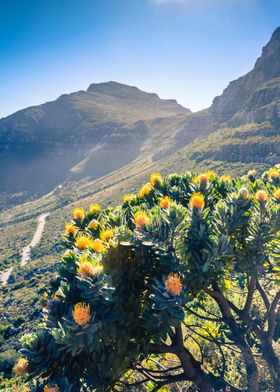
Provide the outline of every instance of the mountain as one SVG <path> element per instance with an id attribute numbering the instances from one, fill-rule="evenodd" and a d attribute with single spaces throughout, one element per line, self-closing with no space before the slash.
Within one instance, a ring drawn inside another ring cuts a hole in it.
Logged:
<path id="1" fill-rule="evenodd" d="M 97 178 L 130 162 L 139 155 L 144 143 L 150 136 L 151 131 L 148 122 L 153 119 L 180 114 L 190 115 L 190 111 L 177 104 L 176 100 L 162 100 L 155 94 L 143 92 L 137 88 L 114 82 L 91 84 L 87 90 L 61 96 L 55 101 L 25 109 L 0 120 L 0 164 L 2 168 L 0 176 L 2 187 L 2 192 L 27 196 L 45 193 L 66 180 L 79 179 L 87 176 Z"/>
<path id="2" fill-rule="evenodd" d="M 0 206 L 40 195 L 48 192 L 60 184 L 71 181 L 78 181 L 84 178 L 91 180 L 98 179 L 135 161 L 145 159 L 154 163 L 164 161 L 163 165 L 177 169 L 176 163 L 179 156 L 192 166 L 207 166 L 212 162 L 218 168 L 226 164 L 229 168 L 252 163 L 263 166 L 277 163 L 280 159 L 279 122 L 280 103 L 280 27 L 275 31 L 252 70 L 245 75 L 230 83 L 220 96 L 215 98 L 210 108 L 194 113 L 177 104 L 176 100 L 162 100 L 155 94 L 143 92 L 137 88 L 114 82 L 91 84 L 87 90 L 61 96 L 55 101 L 25 109 L 0 120 L 0 163 L 2 168 L 0 176 L 2 187 Z"/>
<path id="3" fill-rule="evenodd" d="M 213 165 L 217 168 L 228 165 L 229 170 L 234 167 L 244 167 L 252 165 L 262 167 L 279 163 L 280 159 L 280 27 L 274 31 L 268 44 L 263 48 L 261 56 L 257 60 L 253 69 L 245 75 L 230 83 L 220 96 L 215 98 L 210 108 L 187 117 L 181 129 L 177 129 L 177 142 L 174 148 L 176 155 L 170 157 L 169 165 L 176 167 L 176 161 L 184 156 L 192 166 L 205 166 Z M 189 144 L 184 142 L 188 134 L 194 130 L 200 138 Z"/>

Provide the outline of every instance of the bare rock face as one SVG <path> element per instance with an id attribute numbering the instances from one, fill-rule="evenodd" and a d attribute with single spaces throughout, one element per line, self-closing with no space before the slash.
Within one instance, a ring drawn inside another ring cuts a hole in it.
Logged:
<path id="1" fill-rule="evenodd" d="M 211 111 L 218 121 L 225 122 L 231 119 L 236 113 L 242 109 L 246 102 L 257 89 L 261 88 L 262 84 L 266 83 L 272 79 L 280 77 L 280 27 L 276 29 L 267 45 L 263 48 L 261 57 L 257 59 L 254 68 L 249 73 L 230 83 L 228 87 L 223 92 L 221 96 L 215 98 L 211 107 Z"/>

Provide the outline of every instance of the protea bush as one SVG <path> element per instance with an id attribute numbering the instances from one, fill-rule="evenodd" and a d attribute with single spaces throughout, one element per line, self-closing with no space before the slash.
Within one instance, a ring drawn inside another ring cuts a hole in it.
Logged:
<path id="1" fill-rule="evenodd" d="M 49 282 L 47 303 L 43 310 L 42 328 L 38 333 L 25 336 L 22 340 L 21 358 L 14 369 L 30 383 L 34 391 L 155 391 L 186 387 L 193 391 L 280 391 L 280 371 L 277 341 L 280 334 L 279 316 L 280 248 L 280 167 L 276 166 L 258 178 L 253 170 L 241 178 L 219 177 L 214 172 L 174 174 L 164 178 L 158 173 L 152 174 L 149 182 L 142 186 L 137 195 L 127 193 L 121 206 L 103 209 L 97 204 L 91 205 L 88 210 L 77 208 L 73 211 L 73 219 L 66 224 L 63 242 L 66 250 L 57 268 L 57 275 Z"/>

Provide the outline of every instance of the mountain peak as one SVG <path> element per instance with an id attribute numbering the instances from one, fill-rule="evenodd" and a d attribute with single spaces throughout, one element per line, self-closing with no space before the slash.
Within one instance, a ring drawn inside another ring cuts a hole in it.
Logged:
<path id="1" fill-rule="evenodd" d="M 217 115 L 220 120 L 227 121 L 234 116 L 234 114 L 238 112 L 253 93 L 263 84 L 275 78 L 280 78 L 280 26 L 273 33 L 268 43 L 263 47 L 261 55 L 257 60 L 253 69 L 245 75 L 230 83 L 220 96 L 214 98 L 211 108 L 211 111 Z"/>
<path id="2" fill-rule="evenodd" d="M 158 97 L 158 95 L 154 93 L 150 94 L 145 92 L 134 86 L 130 86 L 125 84 L 114 81 L 107 81 L 109 82 L 93 83 L 88 87 L 87 92 L 92 93 L 100 93 L 113 96 L 127 95 L 144 94 L 149 94 L 155 97 Z"/>
<path id="3" fill-rule="evenodd" d="M 278 27 L 273 33 L 269 41 L 263 48 L 261 57 L 258 59 L 256 64 L 257 64 L 268 57 L 275 54 L 279 56 L 280 44 L 280 27 Z"/>

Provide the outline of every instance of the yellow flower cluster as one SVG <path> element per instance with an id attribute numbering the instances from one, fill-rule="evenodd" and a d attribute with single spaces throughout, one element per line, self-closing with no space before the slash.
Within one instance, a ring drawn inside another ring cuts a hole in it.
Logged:
<path id="1" fill-rule="evenodd" d="M 183 288 L 180 278 L 177 273 L 173 274 L 169 274 L 166 280 L 165 281 L 165 286 L 168 293 L 173 296 L 177 296 L 178 295 L 182 292 Z"/>
<path id="2" fill-rule="evenodd" d="M 18 375 L 22 376 L 26 375 L 28 368 L 28 360 L 25 358 L 19 358 L 13 368 L 14 372 Z"/>
<path id="3" fill-rule="evenodd" d="M 77 324 L 82 327 L 83 326 L 87 325 L 90 319 L 90 305 L 85 303 L 77 303 L 74 307 L 74 309 L 72 313 L 74 319 L 76 323 Z"/>
<path id="4" fill-rule="evenodd" d="M 124 203 L 128 203 L 135 199 L 136 197 L 136 195 L 134 194 L 125 194 L 123 197 L 123 201 Z"/>
<path id="5" fill-rule="evenodd" d="M 136 227 L 141 229 L 142 228 L 149 224 L 150 220 L 145 211 L 137 211 L 134 215 L 134 222 Z"/>
<path id="6" fill-rule="evenodd" d="M 169 197 L 167 196 L 165 196 L 161 198 L 160 201 L 160 207 L 166 209 L 170 207 L 171 201 Z"/>
<path id="7" fill-rule="evenodd" d="M 100 239 L 95 239 L 92 243 L 92 248 L 95 252 L 99 253 L 103 253 L 106 249 L 106 248 L 103 243 Z"/>
<path id="8" fill-rule="evenodd" d="M 200 193 L 195 193 L 191 196 L 189 204 L 192 209 L 196 208 L 200 210 L 202 210 L 204 208 L 205 202 L 205 196 Z"/>
<path id="9" fill-rule="evenodd" d="M 97 229 L 98 225 L 99 227 L 99 222 L 97 220 L 93 219 L 92 219 L 88 225 L 89 230 L 90 229 L 95 229 L 93 230 Z"/>
<path id="10" fill-rule="evenodd" d="M 59 392 L 59 387 L 56 385 L 50 386 L 52 385 L 46 385 L 44 388 L 44 392 Z"/>
<path id="11" fill-rule="evenodd" d="M 248 199 L 249 195 L 249 192 L 247 188 L 246 187 L 242 187 L 239 192 L 240 196 L 245 200 Z"/>
<path id="12" fill-rule="evenodd" d="M 89 207 L 89 212 L 92 213 L 97 213 L 101 211 L 101 206 L 98 204 L 91 204 Z"/>
<path id="13" fill-rule="evenodd" d="M 256 173 L 255 170 L 249 170 L 247 174 L 248 177 L 254 177 Z"/>
<path id="14" fill-rule="evenodd" d="M 274 179 L 279 178 L 280 174 L 278 169 L 274 168 L 270 168 L 272 169 L 269 169 L 268 174 L 269 178 L 273 180 Z"/>
<path id="15" fill-rule="evenodd" d="M 139 196 L 142 198 L 144 198 L 144 197 L 149 195 L 151 192 L 153 188 L 153 185 L 150 183 L 146 183 L 148 184 L 143 185 L 139 192 Z"/>
<path id="16" fill-rule="evenodd" d="M 76 235 L 76 234 L 78 230 L 73 224 L 69 223 L 68 222 L 65 226 L 65 232 L 68 234 Z"/>
<path id="17" fill-rule="evenodd" d="M 213 171 L 208 171 L 207 170 L 206 175 L 208 179 L 208 180 L 212 180 L 216 177 L 216 173 Z"/>
<path id="18" fill-rule="evenodd" d="M 85 213 L 83 208 L 75 208 L 73 211 L 73 218 L 76 219 L 83 219 L 85 217 Z"/>
<path id="19" fill-rule="evenodd" d="M 209 178 L 208 178 L 207 174 L 203 173 L 199 175 L 198 178 L 199 183 L 203 184 L 207 184 Z"/>
<path id="20" fill-rule="evenodd" d="M 93 240 L 90 238 L 84 235 L 77 237 L 76 242 L 75 240 L 75 245 L 81 250 L 88 249 L 86 248 L 93 247 Z"/>
<path id="21" fill-rule="evenodd" d="M 107 242 L 114 236 L 114 230 L 110 229 L 109 230 L 105 230 L 101 232 L 100 237 L 102 241 Z"/>
<path id="22" fill-rule="evenodd" d="M 151 173 L 150 180 L 151 184 L 154 185 L 158 184 L 162 184 L 163 180 L 163 179 L 160 173 L 153 173 L 152 175 Z"/>
<path id="23" fill-rule="evenodd" d="M 225 175 L 221 176 L 221 181 L 225 182 L 226 183 L 230 182 L 232 178 L 230 175 Z"/>
<path id="24" fill-rule="evenodd" d="M 273 194 L 274 197 L 278 200 L 280 200 L 280 188 L 277 188 Z"/>
<path id="25" fill-rule="evenodd" d="M 89 261 L 84 261 L 80 263 L 78 269 L 77 268 L 78 275 L 82 277 L 83 278 L 89 278 L 93 276 L 99 275 L 102 272 L 103 268 L 102 266 L 95 266 Z"/>
<path id="26" fill-rule="evenodd" d="M 260 190 L 256 192 L 255 197 L 259 202 L 265 202 L 267 200 L 268 196 L 266 192 L 267 191 L 261 190 Z"/>

